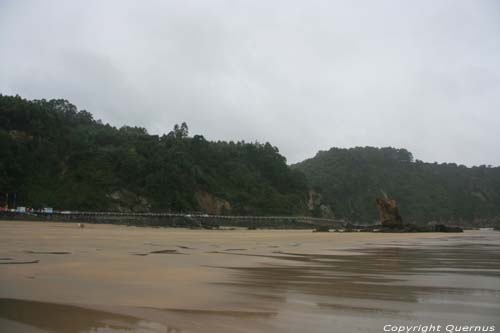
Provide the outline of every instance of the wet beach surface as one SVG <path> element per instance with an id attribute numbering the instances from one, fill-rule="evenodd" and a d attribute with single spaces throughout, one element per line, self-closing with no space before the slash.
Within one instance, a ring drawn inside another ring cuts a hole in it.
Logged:
<path id="1" fill-rule="evenodd" d="M 461 234 L 438 234 L 314 233 L 308 231 L 224 230 L 188 230 L 98 225 L 88 225 L 82 230 L 74 224 L 35 222 L 1 222 L 0 229 L 0 332 L 339 332 L 383 332 L 383 325 L 494 325 L 500 328 L 500 231 L 472 231 Z"/>

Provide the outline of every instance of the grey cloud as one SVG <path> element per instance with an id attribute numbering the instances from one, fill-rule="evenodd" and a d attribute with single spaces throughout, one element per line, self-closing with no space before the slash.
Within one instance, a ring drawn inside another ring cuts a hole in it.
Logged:
<path id="1" fill-rule="evenodd" d="M 125 124 L 143 126 L 153 133 L 168 132 L 175 122 L 187 121 L 193 133 L 202 134 L 211 139 L 271 141 L 292 163 L 312 156 L 319 149 L 368 145 L 406 147 L 418 158 L 428 161 L 450 161 L 467 164 L 500 164 L 500 155 L 495 154 L 500 137 L 500 63 L 500 5 L 495 1 L 246 1 L 61 1 L 0 1 L 0 92 L 6 94 L 16 93 L 29 98 L 67 98 L 81 108 L 87 109 L 103 120 L 117 126 Z"/>

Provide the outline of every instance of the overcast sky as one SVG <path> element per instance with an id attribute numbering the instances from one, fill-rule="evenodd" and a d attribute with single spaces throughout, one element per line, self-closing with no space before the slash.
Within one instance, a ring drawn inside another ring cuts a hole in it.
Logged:
<path id="1" fill-rule="evenodd" d="M 0 0 L 0 94 L 17 94 L 30 99 L 64 98 L 93 113 L 95 118 L 116 126 L 129 125 L 146 127 L 150 133 L 159 134 L 170 131 L 174 124 L 187 121 L 191 134 L 203 134 L 207 139 L 220 140 L 270 141 L 292 163 L 314 156 L 317 151 L 335 147 L 372 146 L 390 146 L 407 148 L 419 159 L 429 161 L 500 165 L 500 0 L 405 1 L 305 1 L 236 0 L 164 1 L 18 1 Z"/>

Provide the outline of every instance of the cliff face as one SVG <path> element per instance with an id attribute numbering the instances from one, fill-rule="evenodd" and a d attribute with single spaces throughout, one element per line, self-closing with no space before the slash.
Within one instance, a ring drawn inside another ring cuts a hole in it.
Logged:
<path id="1" fill-rule="evenodd" d="M 322 195 L 314 190 L 309 190 L 308 194 L 307 207 L 311 215 L 317 217 L 334 218 L 334 213 L 330 206 L 324 203 Z"/>
<path id="2" fill-rule="evenodd" d="M 217 197 L 210 193 L 203 191 L 199 191 L 195 193 L 195 198 L 199 206 L 202 211 L 208 214 L 215 215 L 223 215 L 231 213 L 231 207 L 230 203 L 226 200 Z"/>
<path id="3" fill-rule="evenodd" d="M 115 191 L 108 195 L 108 197 L 110 200 L 110 211 L 129 212 L 150 212 L 151 205 L 146 198 L 140 196 L 130 191 L 124 190 Z"/>

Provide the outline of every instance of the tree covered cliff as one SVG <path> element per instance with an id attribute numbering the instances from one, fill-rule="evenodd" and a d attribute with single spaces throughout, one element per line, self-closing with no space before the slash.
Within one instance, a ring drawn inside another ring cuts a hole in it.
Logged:
<path id="1" fill-rule="evenodd" d="M 277 148 L 268 143 L 209 141 L 200 135 L 191 135 L 186 124 L 177 125 L 166 135 L 151 135 L 143 128 L 126 126 L 119 128 L 95 120 L 89 112 L 78 109 L 66 100 L 41 100 L 29 101 L 17 96 L 0 96 L 0 193 L 16 193 L 18 205 L 37 207 L 47 206 L 67 210 L 96 210 L 198 212 L 253 215 L 322 215 L 333 210 L 334 216 L 356 222 L 372 222 L 378 218 L 375 201 L 382 189 L 397 200 L 404 220 L 408 222 L 427 222 L 433 220 L 469 220 L 491 218 L 500 218 L 500 168 L 487 166 L 469 167 L 452 163 L 437 164 L 415 161 L 411 153 L 404 149 L 363 147 L 344 149 L 335 148 L 319 152 L 315 157 L 289 167 Z"/>
<path id="2" fill-rule="evenodd" d="M 37 207 L 48 206 L 61 209 L 83 210 L 171 211 L 176 212 L 205 211 L 210 213 L 253 214 L 307 214 L 306 202 L 308 189 L 305 178 L 299 171 L 291 170 L 277 148 L 268 143 L 222 142 L 210 142 L 200 135 L 190 136 L 186 124 L 176 125 L 173 131 L 165 135 L 149 135 L 145 128 L 127 127 L 116 128 L 93 119 L 88 111 L 80 111 L 66 100 L 41 100 L 29 101 L 19 97 L 0 96 L 0 192 L 16 193 L 18 205 Z"/>
<path id="3" fill-rule="evenodd" d="M 381 196 L 381 189 L 398 201 L 402 217 L 408 222 L 425 222 L 433 220 L 469 220 L 500 217 L 500 168 L 487 166 L 469 167 L 452 163 L 425 163 L 414 159 L 411 153 L 404 149 L 363 147 L 347 149 L 332 148 L 328 151 L 319 151 L 315 157 L 291 166 L 295 169 L 304 172 L 310 185 L 322 194 L 324 199 L 333 209 L 337 216 L 341 216 L 354 221 L 372 221 L 378 218 L 374 202 L 375 198 Z"/>

